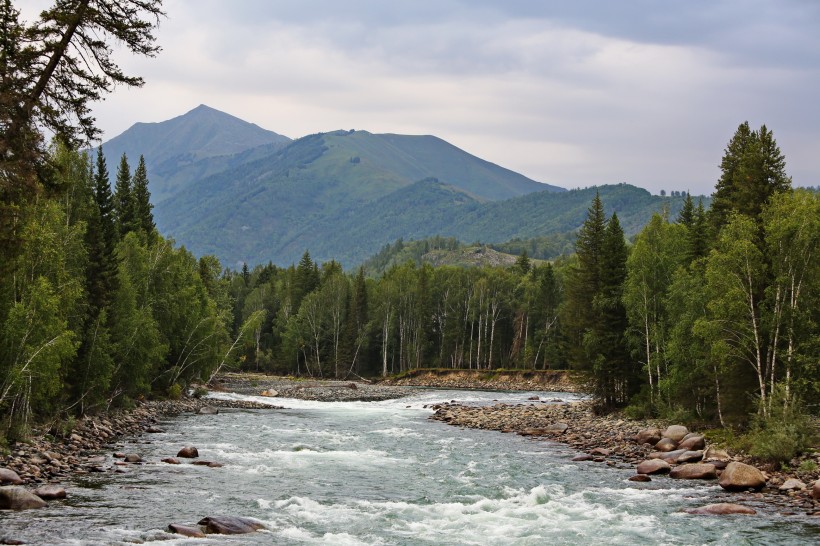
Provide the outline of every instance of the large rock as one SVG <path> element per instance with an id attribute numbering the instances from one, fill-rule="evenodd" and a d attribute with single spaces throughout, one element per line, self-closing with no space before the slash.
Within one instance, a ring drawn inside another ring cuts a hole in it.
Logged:
<path id="1" fill-rule="evenodd" d="M 177 455 L 178 458 L 196 458 L 199 456 L 197 448 L 192 446 L 186 446 L 179 451 Z"/>
<path id="2" fill-rule="evenodd" d="M 812 487 L 812 494 L 811 492 L 812 499 L 816 500 L 820 500 L 820 479 L 819 479 L 814 482 L 814 483 Z"/>
<path id="3" fill-rule="evenodd" d="M 693 450 L 691 451 L 702 450 L 705 448 L 705 438 L 700 435 L 690 435 L 679 443 L 678 447 L 682 449 Z"/>
<path id="4" fill-rule="evenodd" d="M 703 458 L 703 451 L 686 451 L 674 459 L 676 463 L 688 463 L 701 461 Z"/>
<path id="5" fill-rule="evenodd" d="M 639 482 L 652 482 L 651 478 L 647 475 L 643 474 L 637 474 L 628 478 L 628 481 Z"/>
<path id="6" fill-rule="evenodd" d="M 655 452 L 650 454 L 647 458 L 654 459 L 659 458 L 671 464 L 676 464 L 679 457 L 686 453 L 686 450 L 674 450 L 669 452 Z"/>
<path id="7" fill-rule="evenodd" d="M 798 479 L 794 478 L 790 478 L 785 481 L 778 489 L 785 492 L 795 490 L 803 490 L 807 487 L 805 483 Z"/>
<path id="8" fill-rule="evenodd" d="M 142 459 L 140 455 L 136 454 L 126 454 L 125 458 L 124 456 L 124 461 L 128 463 L 137 463 L 142 462 Z"/>
<path id="9" fill-rule="evenodd" d="M 558 422 L 549 425 L 544 429 L 551 434 L 562 434 L 568 430 L 569 426 L 565 423 Z"/>
<path id="10" fill-rule="evenodd" d="M 49 484 L 41 486 L 33 491 L 33 494 L 45 500 L 49 500 L 62 499 L 67 497 L 66 490 L 62 486 Z"/>
<path id="11" fill-rule="evenodd" d="M 755 467 L 735 461 L 728 464 L 720 476 L 719 485 L 729 491 L 743 491 L 749 489 L 759 490 L 764 487 L 766 483 L 766 479 L 762 472 Z"/>
<path id="12" fill-rule="evenodd" d="M 707 464 L 686 464 L 673 468 L 670 473 L 670 477 L 678 479 L 716 479 L 717 477 L 716 469 L 714 465 L 706 463 Z"/>
<path id="13" fill-rule="evenodd" d="M 671 425 L 662 434 L 663 438 L 667 438 L 677 443 L 681 441 L 689 433 L 688 429 L 684 426 L 680 425 Z"/>
<path id="14" fill-rule="evenodd" d="M 179 524 L 171 523 L 168 527 L 169 532 L 182 535 L 187 537 L 200 538 L 205 538 L 206 535 L 197 527 Z"/>
<path id="15" fill-rule="evenodd" d="M 663 438 L 658 442 L 654 446 L 657 451 L 666 452 L 674 451 L 677 447 L 677 441 L 667 438 Z"/>
<path id="16" fill-rule="evenodd" d="M 724 450 L 720 449 L 710 446 L 704 452 L 704 460 L 711 460 L 728 461 L 731 459 L 728 453 Z"/>
<path id="17" fill-rule="evenodd" d="M 244 534 L 254 532 L 265 527 L 264 525 L 254 520 L 248 518 L 227 516 L 213 516 L 211 517 L 206 517 L 199 521 L 198 525 L 203 526 L 206 534 Z"/>
<path id="18" fill-rule="evenodd" d="M 20 510 L 40 508 L 44 507 L 47 503 L 42 499 L 22 487 L 15 486 L 0 487 L 0 509 Z"/>
<path id="19" fill-rule="evenodd" d="M 0 484 L 8 483 L 14 485 L 20 485 L 24 483 L 24 482 L 15 471 L 5 468 L 0 468 Z"/>
<path id="20" fill-rule="evenodd" d="M 198 410 L 197 414 L 208 415 L 215 415 L 219 413 L 219 412 L 218 408 L 211 406 L 203 406 Z"/>
<path id="21" fill-rule="evenodd" d="M 661 474 L 670 472 L 671 468 L 671 465 L 661 459 L 650 459 L 642 462 L 638 465 L 636 470 L 638 474 Z"/>
<path id="22" fill-rule="evenodd" d="M 649 444 L 654 445 L 662 439 L 662 433 L 660 429 L 656 428 L 649 428 L 641 430 L 636 436 L 635 439 L 638 444 Z"/>
<path id="23" fill-rule="evenodd" d="M 704 515 L 732 515 L 736 514 L 745 515 L 752 515 L 757 514 L 755 510 L 749 507 L 731 503 L 716 503 L 692 509 L 687 509 L 686 512 L 691 514 Z"/>

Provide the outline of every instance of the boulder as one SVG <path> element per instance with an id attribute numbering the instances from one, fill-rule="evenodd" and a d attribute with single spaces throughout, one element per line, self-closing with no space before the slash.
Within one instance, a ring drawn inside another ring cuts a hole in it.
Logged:
<path id="1" fill-rule="evenodd" d="M 752 515 L 757 514 L 755 510 L 749 507 L 731 503 L 717 503 L 686 510 L 687 513 L 701 515 L 733 515 L 737 514 L 742 515 Z"/>
<path id="2" fill-rule="evenodd" d="M 688 437 L 683 439 L 678 446 L 679 448 L 684 449 L 695 451 L 696 450 L 703 450 L 705 447 L 705 438 L 700 435 L 693 435 L 689 434 Z"/>
<path id="3" fill-rule="evenodd" d="M 643 474 L 637 474 L 628 478 L 629 481 L 638 482 L 650 482 L 651 478 L 647 475 Z"/>
<path id="4" fill-rule="evenodd" d="M 142 458 L 137 454 L 126 454 L 123 460 L 127 463 L 137 463 L 142 462 Z"/>
<path id="5" fill-rule="evenodd" d="M 785 481 L 779 488 L 780 491 L 805 490 L 807 487 L 805 483 L 798 479 L 794 478 L 790 478 Z"/>
<path id="6" fill-rule="evenodd" d="M 730 457 L 728 453 L 724 450 L 720 449 L 710 446 L 705 450 L 704 455 L 704 460 L 710 460 L 729 461 Z"/>
<path id="7" fill-rule="evenodd" d="M 266 397 L 278 397 L 279 395 L 278 391 L 270 389 L 261 392 L 260 395 Z"/>
<path id="8" fill-rule="evenodd" d="M 703 458 L 703 451 L 686 451 L 674 459 L 676 463 L 688 463 L 701 461 Z"/>
<path id="9" fill-rule="evenodd" d="M 602 448 L 594 448 L 589 452 L 591 455 L 608 456 L 612 453 L 610 449 Z"/>
<path id="10" fill-rule="evenodd" d="M 638 474 L 661 474 L 670 472 L 671 468 L 670 464 L 660 459 L 651 459 L 642 462 L 638 465 L 636 470 Z"/>
<path id="11" fill-rule="evenodd" d="M 568 430 L 569 426 L 566 423 L 559 422 L 548 425 L 545 429 L 548 433 L 555 434 L 562 434 Z"/>
<path id="12" fill-rule="evenodd" d="M 206 534 L 244 534 L 254 532 L 265 527 L 264 525 L 254 520 L 248 518 L 227 516 L 213 516 L 211 517 L 206 517 L 199 521 L 198 525 L 203 526 Z"/>
<path id="13" fill-rule="evenodd" d="M 192 446 L 184 447 L 178 452 L 177 457 L 182 458 L 196 458 L 199 456 L 197 448 Z"/>
<path id="14" fill-rule="evenodd" d="M 197 413 L 203 415 L 215 415 L 219 413 L 219 409 L 212 406 L 209 406 L 205 405 L 207 406 L 202 406 L 198 411 Z"/>
<path id="15" fill-rule="evenodd" d="M 752 466 L 735 461 L 728 464 L 721 474 L 719 482 L 719 485 L 728 491 L 743 491 L 749 489 L 759 490 L 765 486 L 766 482 L 766 478 L 760 470 Z"/>
<path id="16" fill-rule="evenodd" d="M 684 450 L 675 450 L 666 453 L 660 452 L 658 457 L 648 457 L 651 458 L 659 458 L 671 464 L 675 464 L 678 462 L 678 458 L 685 454 L 688 451 Z"/>
<path id="17" fill-rule="evenodd" d="M 158 427 L 150 426 L 152 427 L 148 427 L 145 431 L 148 433 L 163 433 L 166 431 Z"/>
<path id="18" fill-rule="evenodd" d="M 670 473 L 670 477 L 678 479 L 716 479 L 717 477 L 716 469 L 714 465 L 706 463 L 707 464 L 686 464 L 673 468 Z"/>
<path id="19" fill-rule="evenodd" d="M 595 458 L 591 455 L 587 454 L 579 454 L 575 456 L 570 460 L 576 462 L 593 460 L 591 459 Z"/>
<path id="20" fill-rule="evenodd" d="M 814 482 L 814 483 L 812 487 L 812 494 L 811 492 L 812 499 L 816 500 L 820 500 L 820 479 L 819 479 Z"/>
<path id="21" fill-rule="evenodd" d="M 22 487 L 16 486 L 5 486 L 0 488 L 0 509 L 20 510 L 40 508 L 44 507 L 47 503 L 42 499 Z"/>
<path id="22" fill-rule="evenodd" d="M 14 485 L 20 485 L 24 483 L 24 482 L 15 471 L 5 468 L 0 468 L 0 484 L 8 483 Z"/>
<path id="23" fill-rule="evenodd" d="M 641 430 L 636 436 L 635 441 L 639 444 L 649 444 L 654 445 L 662 439 L 662 433 L 660 429 L 656 428 L 649 428 Z"/>
<path id="24" fill-rule="evenodd" d="M 168 526 L 169 532 L 182 535 L 183 536 L 197 538 L 205 538 L 206 535 L 197 527 L 178 524 L 173 523 Z"/>
<path id="25" fill-rule="evenodd" d="M 168 464 L 172 464 L 177 465 L 182 463 L 178 460 L 179 459 L 172 457 L 168 457 L 170 458 L 165 458 L 160 461 L 167 463 Z"/>
<path id="26" fill-rule="evenodd" d="M 657 451 L 666 452 L 671 452 L 677 448 L 677 442 L 671 439 L 667 438 L 663 438 L 658 442 L 654 446 Z"/>
<path id="27" fill-rule="evenodd" d="M 67 497 L 66 491 L 62 486 L 56 485 L 43 485 L 33 491 L 33 494 L 45 500 L 49 500 L 62 499 Z"/>
<path id="28" fill-rule="evenodd" d="M 670 439 L 676 443 L 680 442 L 689 433 L 688 429 L 684 426 L 680 425 L 670 425 L 662 434 L 663 438 Z"/>

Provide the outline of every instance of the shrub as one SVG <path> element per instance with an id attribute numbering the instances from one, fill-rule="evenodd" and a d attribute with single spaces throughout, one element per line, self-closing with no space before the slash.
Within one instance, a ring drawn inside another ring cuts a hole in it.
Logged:
<path id="1" fill-rule="evenodd" d="M 780 463 L 789 461 L 812 445 L 815 432 L 811 417 L 806 413 L 800 400 L 794 396 L 786 396 L 785 389 L 778 386 L 770 396 L 768 415 L 764 415 L 762 411 L 754 416 L 751 430 L 744 438 L 748 453 L 754 457 L 773 463 Z"/>
<path id="2" fill-rule="evenodd" d="M 208 389 L 202 385 L 198 385 L 194 390 L 193 395 L 193 397 L 198 399 L 208 394 Z"/>
<path id="3" fill-rule="evenodd" d="M 173 400 L 177 400 L 181 398 L 182 391 L 182 387 L 177 383 L 175 383 L 169 387 L 167 393 L 169 398 Z"/>

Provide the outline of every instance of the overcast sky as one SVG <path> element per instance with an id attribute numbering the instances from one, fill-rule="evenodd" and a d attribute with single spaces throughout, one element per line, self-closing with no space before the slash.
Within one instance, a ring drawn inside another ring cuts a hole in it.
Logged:
<path id="1" fill-rule="evenodd" d="M 162 121 L 182 114 L 203 103 L 292 138 L 338 129 L 436 135 L 473 154 L 538 180 L 570 188 L 625 181 L 657 193 L 660 189 L 711 193 L 718 175 L 717 167 L 727 142 L 742 121 L 771 128 L 787 160 L 787 168 L 797 185 L 820 185 L 820 0 L 559 0 L 297 0 L 165 0 L 166 17 L 157 34 L 163 51 L 154 60 L 119 56 L 126 70 L 144 77 L 147 85 L 137 90 L 119 89 L 94 109 L 107 141 L 137 122 Z M 20 2 L 25 15 L 43 0 Z"/>

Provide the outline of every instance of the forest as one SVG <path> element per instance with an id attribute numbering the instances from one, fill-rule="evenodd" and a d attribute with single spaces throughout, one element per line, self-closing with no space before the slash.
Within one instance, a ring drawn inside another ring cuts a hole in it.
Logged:
<path id="1" fill-rule="evenodd" d="M 100 148 L 96 154 L 81 150 L 98 135 L 86 105 L 115 84 L 140 85 L 111 62 L 105 41 L 82 41 L 80 53 L 67 47 L 72 37 L 106 32 L 143 56 L 155 53 L 151 32 L 161 11 L 158 0 L 119 14 L 117 4 L 97 0 L 111 9 L 65 14 L 58 3 L 36 27 L 22 27 L 10 2 L 0 3 L 2 43 L 0 229 L 0 438 L 20 439 L 36 424 L 130 405 L 144 397 L 181 396 L 192 384 L 210 381 L 219 371 L 234 369 L 327 378 L 387 376 L 418 368 L 574 370 L 587 376 L 599 412 L 623 409 L 633 417 L 658 416 L 746 429 L 798 448 L 806 442 L 805 414 L 818 413 L 820 396 L 820 198 L 816 192 L 792 187 L 784 156 L 766 125 L 755 130 L 743 122 L 726 146 L 709 208 L 688 196 L 679 214 L 659 211 L 632 241 L 627 240 L 617 216 L 596 196 L 574 240 L 574 252 L 535 265 L 523 244 L 513 241 L 507 247 L 522 250 L 513 268 L 434 266 L 409 261 L 384 265 L 384 271 L 344 270 L 337 262 L 315 263 L 307 250 L 298 264 L 226 270 L 214 256 L 195 256 L 158 232 L 153 221 L 148 175 L 141 157 L 134 170 L 125 154 L 111 173 Z M 96 72 L 87 72 L 79 58 L 97 59 Z M 441 247 L 458 245 L 458 241 L 440 239 Z"/>

